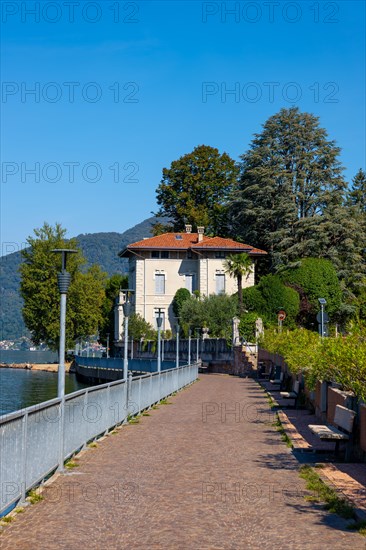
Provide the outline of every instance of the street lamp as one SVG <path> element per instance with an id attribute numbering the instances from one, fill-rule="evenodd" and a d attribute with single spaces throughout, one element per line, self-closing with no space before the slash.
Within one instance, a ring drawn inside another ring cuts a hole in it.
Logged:
<path id="1" fill-rule="evenodd" d="M 123 377 L 127 382 L 128 370 L 128 327 L 129 317 L 132 311 L 132 295 L 134 291 L 130 289 L 125 289 L 123 292 L 125 300 L 122 306 L 123 307 L 124 319 L 125 323 L 124 324 L 124 362 L 123 373 Z"/>
<path id="2" fill-rule="evenodd" d="M 106 357 L 109 358 L 109 341 L 110 333 L 107 333 L 106 336 L 106 341 L 107 345 L 106 352 Z"/>
<path id="3" fill-rule="evenodd" d="M 57 279 L 60 296 L 60 331 L 59 354 L 58 381 L 58 397 L 63 398 L 65 394 L 65 351 L 66 329 L 66 310 L 67 294 L 71 281 L 71 277 L 70 273 L 66 271 L 67 254 L 77 253 L 77 250 L 65 249 L 52 249 L 53 253 L 61 254 L 61 271 L 57 275 Z"/>
<path id="4" fill-rule="evenodd" d="M 158 332 L 158 338 L 157 359 L 157 370 L 159 374 L 161 371 L 161 328 L 163 320 L 162 314 L 161 316 L 162 311 L 160 307 L 157 311 L 157 315 L 156 320 Z"/>
<path id="5" fill-rule="evenodd" d="M 189 327 L 188 344 L 188 365 L 192 364 L 191 363 L 191 330 Z"/>
<path id="6" fill-rule="evenodd" d="M 180 367 L 179 366 L 179 333 L 180 329 L 179 322 L 177 319 L 176 330 L 176 368 Z"/>
<path id="7" fill-rule="evenodd" d="M 323 298 L 318 298 L 318 300 L 321 306 L 320 325 L 321 334 L 321 338 L 324 338 L 324 334 L 325 316 L 324 307 L 326 304 L 327 303 L 325 299 Z"/>
<path id="8" fill-rule="evenodd" d="M 196 361 L 198 364 L 199 358 L 199 330 L 197 327 L 196 332 L 196 337 L 197 335 L 196 344 Z"/>

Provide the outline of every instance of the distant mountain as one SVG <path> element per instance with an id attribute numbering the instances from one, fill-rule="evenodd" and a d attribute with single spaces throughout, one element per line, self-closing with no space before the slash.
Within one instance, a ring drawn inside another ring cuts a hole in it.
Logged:
<path id="1" fill-rule="evenodd" d="M 127 259 L 120 259 L 117 254 L 127 245 L 152 235 L 152 225 L 157 222 L 157 218 L 151 217 L 120 234 L 113 232 L 82 234 L 77 236 L 76 238 L 85 257 L 88 265 L 99 264 L 103 271 L 107 272 L 109 276 L 116 273 L 127 273 Z M 27 334 L 27 330 L 24 324 L 22 316 L 22 299 L 19 292 L 20 282 L 19 267 L 22 260 L 20 251 L 0 257 L 0 340 L 15 339 Z"/>

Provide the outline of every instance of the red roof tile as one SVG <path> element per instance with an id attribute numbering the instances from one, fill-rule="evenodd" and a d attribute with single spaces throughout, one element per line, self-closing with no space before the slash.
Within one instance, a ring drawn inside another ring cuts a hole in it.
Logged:
<path id="1" fill-rule="evenodd" d="M 147 250 L 186 250 L 190 249 L 195 250 L 217 250 L 240 251 L 255 255 L 263 255 L 268 254 L 264 251 L 246 244 L 240 243 L 231 239 L 227 239 L 219 237 L 211 237 L 203 236 L 202 242 L 198 242 L 198 233 L 165 233 L 160 235 L 142 240 L 128 245 L 127 248 L 120 252 L 119 255 L 122 256 L 131 251 L 144 249 Z"/>

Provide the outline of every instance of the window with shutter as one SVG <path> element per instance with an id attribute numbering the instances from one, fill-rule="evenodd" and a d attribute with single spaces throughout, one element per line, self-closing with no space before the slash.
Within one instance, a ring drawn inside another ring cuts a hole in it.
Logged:
<path id="1" fill-rule="evenodd" d="M 225 293 L 225 274 L 219 274 L 217 273 L 215 277 L 216 281 L 216 294 L 220 294 Z"/>
<path id="2" fill-rule="evenodd" d="M 165 293 L 165 274 L 155 274 L 155 294 L 160 295 L 166 294 Z"/>
<path id="3" fill-rule="evenodd" d="M 185 277 L 185 288 L 189 290 L 190 294 L 191 292 L 192 294 L 195 289 L 195 287 L 194 282 L 195 284 L 194 278 L 195 278 L 194 274 L 186 274 Z"/>

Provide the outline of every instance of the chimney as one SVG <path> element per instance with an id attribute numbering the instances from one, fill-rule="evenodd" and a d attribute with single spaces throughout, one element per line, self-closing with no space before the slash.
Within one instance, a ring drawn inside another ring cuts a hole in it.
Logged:
<path id="1" fill-rule="evenodd" d="M 186 233 L 191 233 L 192 231 L 192 225 L 187 225 L 189 224 L 185 225 L 185 229 Z"/>
<path id="2" fill-rule="evenodd" d="M 198 236 L 198 242 L 202 242 L 204 233 L 204 229 L 206 229 L 202 226 L 198 226 L 197 228 Z"/>

